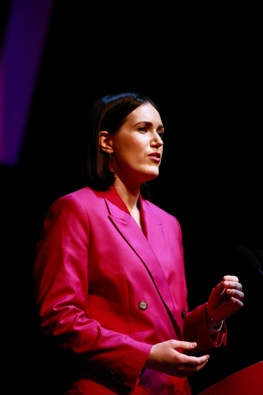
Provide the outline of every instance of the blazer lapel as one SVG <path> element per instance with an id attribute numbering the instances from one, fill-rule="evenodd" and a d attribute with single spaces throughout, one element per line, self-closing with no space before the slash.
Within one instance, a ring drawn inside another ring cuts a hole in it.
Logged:
<path id="1" fill-rule="evenodd" d="M 126 206 L 115 190 L 110 190 L 109 192 L 103 193 L 108 210 L 110 219 L 114 225 L 122 235 L 134 252 L 140 259 L 146 268 L 150 276 L 156 287 L 157 291 L 174 323 L 177 327 L 176 321 L 177 313 L 173 302 L 173 298 L 170 292 L 169 285 L 163 269 L 158 258 L 158 255 L 168 254 L 168 256 L 164 258 L 162 256 L 162 260 L 170 259 L 169 252 L 167 248 L 167 242 L 162 224 L 159 218 L 150 210 L 148 205 L 141 198 L 142 210 L 142 215 L 145 228 L 146 236 L 144 234 L 130 214 Z"/>

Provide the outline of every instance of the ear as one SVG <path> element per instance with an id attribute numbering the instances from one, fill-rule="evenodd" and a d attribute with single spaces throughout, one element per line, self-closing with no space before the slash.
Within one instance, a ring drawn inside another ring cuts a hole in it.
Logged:
<path id="1" fill-rule="evenodd" d="M 99 136 L 99 145 L 102 150 L 110 155 L 111 154 L 113 153 L 112 142 L 112 137 L 110 133 L 106 131 L 100 131 Z"/>

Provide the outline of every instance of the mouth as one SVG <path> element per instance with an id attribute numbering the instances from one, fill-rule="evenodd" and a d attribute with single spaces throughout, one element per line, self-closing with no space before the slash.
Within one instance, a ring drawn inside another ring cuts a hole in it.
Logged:
<path id="1" fill-rule="evenodd" d="M 160 163 L 161 159 L 161 154 L 157 152 L 153 153 L 147 156 L 150 158 L 150 159 L 157 163 Z"/>

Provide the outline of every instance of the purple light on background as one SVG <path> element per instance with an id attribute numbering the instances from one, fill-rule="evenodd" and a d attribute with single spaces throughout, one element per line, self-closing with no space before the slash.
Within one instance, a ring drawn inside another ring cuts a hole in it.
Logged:
<path id="1" fill-rule="evenodd" d="M 9 15 L 0 60 L 0 164 L 11 165 L 15 165 L 19 159 L 20 149 L 23 140 L 24 130 L 30 108 L 31 99 L 34 91 L 34 86 L 37 76 L 46 35 L 49 25 L 49 19 L 51 15 L 53 0 L 38 1 L 32 0 L 13 0 Z"/>

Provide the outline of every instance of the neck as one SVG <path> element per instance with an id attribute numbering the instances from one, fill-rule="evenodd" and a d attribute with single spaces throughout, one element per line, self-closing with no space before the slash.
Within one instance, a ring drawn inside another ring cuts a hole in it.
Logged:
<path id="1" fill-rule="evenodd" d="M 118 178 L 116 178 L 115 181 L 114 186 L 118 194 L 124 202 L 128 209 L 131 214 L 137 207 L 138 201 L 138 200 L 140 193 L 140 188 L 138 187 L 134 188 L 130 188 L 125 184 Z"/>

